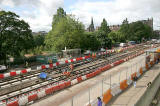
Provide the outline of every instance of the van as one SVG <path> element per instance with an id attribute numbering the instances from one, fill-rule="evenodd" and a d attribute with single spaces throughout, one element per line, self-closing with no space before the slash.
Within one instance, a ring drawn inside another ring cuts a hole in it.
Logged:
<path id="1" fill-rule="evenodd" d="M 120 43 L 120 47 L 126 47 L 128 45 L 125 43 Z"/>

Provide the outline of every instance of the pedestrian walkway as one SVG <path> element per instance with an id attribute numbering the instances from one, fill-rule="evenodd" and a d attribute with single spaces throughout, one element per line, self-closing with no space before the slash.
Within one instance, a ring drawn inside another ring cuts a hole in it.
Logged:
<path id="1" fill-rule="evenodd" d="M 137 103 L 137 102 L 142 96 L 146 91 L 147 89 L 147 85 L 150 81 L 152 84 L 152 80 L 153 82 L 154 80 L 160 73 L 160 64 L 156 64 L 158 65 L 153 66 L 150 70 L 144 73 L 144 74 L 137 82 L 136 88 L 132 85 L 125 91 L 121 93 L 118 97 L 113 99 L 107 106 L 135 106 L 133 105 Z"/>

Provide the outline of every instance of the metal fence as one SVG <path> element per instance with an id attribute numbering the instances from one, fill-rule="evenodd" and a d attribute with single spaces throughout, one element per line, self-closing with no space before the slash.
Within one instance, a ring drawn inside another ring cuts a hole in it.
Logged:
<path id="1" fill-rule="evenodd" d="M 124 62 L 125 66 L 118 66 L 114 69 L 109 70 L 111 71 L 106 71 L 105 73 L 101 73 L 105 76 L 102 80 L 96 82 L 93 86 L 84 91 L 82 91 L 67 101 L 66 101 L 59 106 L 90 106 L 89 103 L 92 106 L 97 106 L 97 97 L 102 97 L 102 96 L 106 90 L 107 90 L 113 86 L 130 77 L 132 73 L 138 72 L 141 67 L 145 67 L 145 54 L 144 57 L 140 57 L 140 58 L 134 62 L 130 60 L 127 62 L 125 64 Z M 137 59 L 136 57 L 135 59 Z"/>

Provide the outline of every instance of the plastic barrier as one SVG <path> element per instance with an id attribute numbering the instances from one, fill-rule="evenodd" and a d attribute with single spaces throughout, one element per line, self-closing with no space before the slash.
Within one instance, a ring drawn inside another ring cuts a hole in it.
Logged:
<path id="1" fill-rule="evenodd" d="M 4 78 L 4 74 L 0 74 L 0 79 L 3 79 Z"/>
<path id="2" fill-rule="evenodd" d="M 59 62 L 56 62 L 56 66 L 60 65 L 59 64 Z"/>
<path id="3" fill-rule="evenodd" d="M 68 63 L 68 60 L 65 60 L 65 63 Z"/>
<path id="4" fill-rule="evenodd" d="M 77 77 L 78 83 L 82 81 L 82 77 L 78 77 L 78 79 Z"/>
<path id="5" fill-rule="evenodd" d="M 21 70 L 22 75 L 23 74 L 27 73 L 27 70 L 25 69 L 23 70 Z"/>
<path id="6" fill-rule="evenodd" d="M 139 72 L 142 76 L 143 73 L 142 66 L 139 71 Z"/>
<path id="7" fill-rule="evenodd" d="M 28 102 L 28 94 L 26 97 L 25 95 L 20 97 L 19 98 L 18 102 L 20 106 L 23 105 L 27 104 Z"/>
<path id="8" fill-rule="evenodd" d="M 16 72 L 10 72 L 10 76 L 16 76 L 17 75 Z"/>
<path id="9" fill-rule="evenodd" d="M 103 95 L 103 100 L 104 104 L 107 104 L 111 99 L 112 98 L 111 89 L 108 89 Z"/>
<path id="10" fill-rule="evenodd" d="M 45 95 L 51 94 L 53 90 L 52 90 L 51 86 L 50 88 L 46 88 L 45 92 L 47 94 Z"/>
<path id="11" fill-rule="evenodd" d="M 75 79 L 71 81 L 71 85 L 74 85 L 78 83 L 78 81 L 79 80 Z"/>
<path id="12" fill-rule="evenodd" d="M 110 69 L 112 67 L 109 63 L 109 65 L 107 65 L 103 68 L 106 70 Z"/>
<path id="13" fill-rule="evenodd" d="M 32 94 L 28 96 L 28 102 L 33 101 L 37 99 L 38 99 L 38 95 L 35 93 L 36 94 Z"/>
<path id="14" fill-rule="evenodd" d="M 65 81 L 65 86 L 67 87 L 71 86 L 71 81 L 67 81 L 66 83 Z"/>
<path id="15" fill-rule="evenodd" d="M 49 67 L 52 68 L 53 66 L 53 64 L 49 64 Z"/>
<path id="16" fill-rule="evenodd" d="M 46 69 L 46 67 L 47 66 L 43 65 L 42 64 L 41 69 Z"/>
<path id="17" fill-rule="evenodd" d="M 56 91 L 60 90 L 60 86 L 59 85 L 55 85 L 55 87 L 54 85 L 52 89 L 55 91 Z"/>
<path id="18" fill-rule="evenodd" d="M 127 80 L 123 80 L 125 81 L 120 82 L 120 89 L 123 90 L 124 90 L 128 87 Z"/>
<path id="19" fill-rule="evenodd" d="M 46 89 L 42 89 L 37 93 L 38 97 L 39 98 L 44 97 L 46 95 L 45 90 Z"/>
<path id="20" fill-rule="evenodd" d="M 83 77 L 82 75 L 82 80 L 86 80 L 87 78 L 85 74 Z"/>
<path id="21" fill-rule="evenodd" d="M 8 106 L 19 106 L 19 104 L 17 100 L 12 102 L 11 102 L 6 105 Z"/>
<path id="22" fill-rule="evenodd" d="M 65 83 L 61 83 L 60 85 L 59 83 L 59 88 L 62 89 L 66 88 L 65 87 Z"/>

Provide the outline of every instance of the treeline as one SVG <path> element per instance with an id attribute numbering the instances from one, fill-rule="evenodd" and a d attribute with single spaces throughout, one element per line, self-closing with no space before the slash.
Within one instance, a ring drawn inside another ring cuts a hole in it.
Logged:
<path id="1" fill-rule="evenodd" d="M 120 30 L 116 31 L 112 31 L 110 30 L 106 20 L 104 18 L 103 20 L 100 27 L 95 31 L 93 20 L 94 19 L 92 19 L 88 29 L 91 32 L 86 32 L 83 24 L 77 20 L 74 16 L 70 15 L 67 15 L 63 8 L 59 8 L 57 11 L 57 14 L 53 16 L 52 29 L 46 36 L 45 39 L 45 46 L 46 46 L 48 50 L 57 51 L 57 52 L 60 51 L 66 47 L 69 49 L 77 48 L 81 48 L 83 50 L 97 50 L 102 47 L 105 48 L 110 48 L 119 42 L 126 42 L 132 40 L 137 42 L 142 42 L 143 40 L 147 40 L 153 37 L 153 32 L 151 27 L 139 21 L 135 22 L 129 24 L 126 18 L 121 24 Z"/>
<path id="2" fill-rule="evenodd" d="M 23 56 L 28 53 L 35 54 L 35 55 L 40 54 L 44 51 L 58 52 L 62 50 L 66 47 L 69 49 L 79 48 L 83 50 L 89 50 L 96 51 L 102 47 L 105 48 L 110 48 L 116 44 L 118 42 L 126 42 L 132 40 L 136 41 L 137 42 L 142 42 L 143 40 L 147 40 L 153 37 L 154 37 L 154 35 L 152 29 L 148 26 L 142 23 L 143 22 L 138 22 L 128 23 L 127 19 L 123 21 L 120 30 L 116 31 L 112 31 L 110 30 L 106 20 L 104 19 L 103 19 L 99 28 L 95 31 L 93 20 L 93 18 L 91 22 L 88 29 L 90 32 L 86 31 L 84 26 L 83 23 L 78 21 L 79 20 L 74 17 L 74 15 L 68 14 L 62 9 L 64 8 L 59 8 L 58 7 L 57 12 L 53 17 L 52 26 L 52 28 L 47 35 L 37 35 L 33 36 L 32 32 L 29 25 L 25 21 L 20 19 L 19 16 L 12 12 L 0 11 L 0 62 L 2 61 L 6 62 L 6 60 L 10 57 L 18 57 Z"/>

